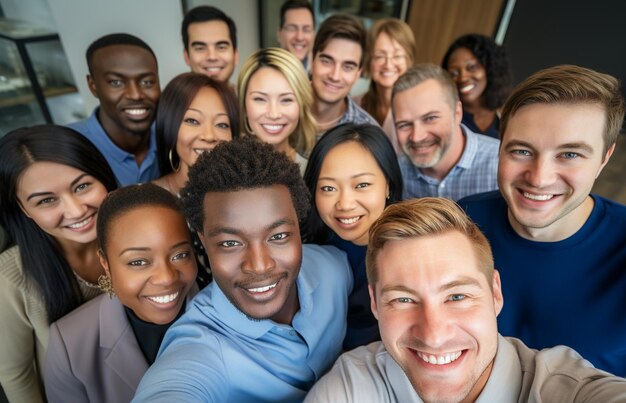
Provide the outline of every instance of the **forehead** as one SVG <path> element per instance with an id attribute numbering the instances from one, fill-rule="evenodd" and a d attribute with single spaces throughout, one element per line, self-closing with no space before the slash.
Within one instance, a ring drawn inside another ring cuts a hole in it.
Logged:
<path id="1" fill-rule="evenodd" d="M 329 40 L 324 48 L 320 49 L 319 53 L 332 58 L 337 62 L 353 62 L 359 64 L 362 53 L 361 46 L 357 42 L 342 38 L 334 38 Z"/>
<path id="2" fill-rule="evenodd" d="M 476 56 L 468 49 L 464 47 L 460 47 L 462 48 L 458 48 L 451 53 L 449 60 L 449 65 L 456 64 L 463 64 L 468 62 L 477 60 Z"/>
<path id="3" fill-rule="evenodd" d="M 355 141 L 349 141 L 340 144 L 332 148 L 325 157 L 320 172 L 320 177 L 329 177 L 346 176 L 350 177 L 356 174 L 367 172 L 368 173 L 384 175 L 381 170 L 371 152 L 361 144 Z"/>
<path id="4" fill-rule="evenodd" d="M 313 17 L 309 10 L 305 8 L 297 8 L 295 9 L 291 9 L 287 11 L 284 16 L 284 25 L 290 24 L 299 25 L 306 25 L 313 26 Z"/>
<path id="5" fill-rule="evenodd" d="M 94 51 L 92 58 L 92 66 L 94 73 L 98 72 L 103 73 L 139 73 L 137 74 L 151 73 L 156 74 L 157 70 L 156 59 L 148 50 L 138 46 L 130 45 L 111 45 Z"/>
<path id="6" fill-rule="evenodd" d="M 381 32 L 377 37 L 375 41 L 374 46 L 375 50 L 389 48 L 395 50 L 403 49 L 397 40 L 388 35 L 386 32 Z"/>
<path id="7" fill-rule="evenodd" d="M 250 77 L 247 88 L 248 93 L 253 91 L 272 92 L 277 92 L 281 93 L 288 92 L 294 92 L 283 73 L 272 67 L 261 67 Z"/>
<path id="8" fill-rule="evenodd" d="M 390 241 L 381 249 L 377 257 L 378 277 L 378 283 L 381 287 L 402 285 L 417 290 L 438 290 L 441 285 L 456 281 L 460 278 L 473 278 L 484 288 L 488 288 L 487 279 L 478 267 L 475 252 L 471 243 L 465 235 L 457 231 L 449 231 L 440 234 L 409 238 L 397 241 Z"/>
<path id="9" fill-rule="evenodd" d="M 450 103 L 448 95 L 441 84 L 436 79 L 428 79 L 413 87 L 397 93 L 394 98 L 393 102 L 394 110 L 394 116 L 398 118 L 404 115 L 410 116 L 417 115 L 421 115 L 432 111 L 447 112 L 452 113 L 452 109 Z"/>
<path id="10" fill-rule="evenodd" d="M 228 26 L 224 21 L 218 20 L 212 20 L 210 21 L 196 22 L 189 24 L 188 29 L 189 43 L 200 42 L 208 44 L 226 41 L 232 44 L 229 31 Z"/>
<path id="11" fill-rule="evenodd" d="M 139 245 L 144 245 L 148 246 L 152 243 L 163 242 L 168 242 L 172 239 L 172 244 L 186 240 L 190 238 L 187 225 L 181 213 L 172 209 L 163 206 L 147 205 L 140 205 L 121 213 L 109 221 L 109 226 L 105 232 L 107 252 L 117 248 L 126 248 Z"/>
<path id="12" fill-rule="evenodd" d="M 68 186 L 71 182 L 84 173 L 76 168 L 70 166 L 52 162 L 35 162 L 22 172 L 17 182 L 18 195 L 25 195 L 35 192 L 52 191 L 59 190 L 58 187 L 64 188 Z"/>
<path id="13" fill-rule="evenodd" d="M 505 133 L 501 133 L 503 146 L 513 141 L 523 141 L 538 149 L 550 148 L 572 143 L 586 143 L 599 152 L 603 148 L 606 119 L 606 113 L 603 107 L 597 104 L 588 103 L 572 104 L 542 104 L 525 105 L 510 116 Z"/>
<path id="14" fill-rule="evenodd" d="M 243 233 L 251 233 L 263 230 L 280 220 L 288 219 L 297 225 L 298 221 L 290 193 L 287 187 L 283 185 L 274 185 L 270 186 L 236 191 L 218 192 L 209 192 L 205 195 L 203 204 L 204 214 L 204 234 L 220 228 L 228 228 Z"/>
<path id="15" fill-rule="evenodd" d="M 199 109 L 206 113 L 217 112 L 213 109 L 218 109 L 223 112 L 225 108 L 224 104 L 218 92 L 214 88 L 208 87 L 201 87 L 198 91 L 189 106 L 189 109 Z"/>

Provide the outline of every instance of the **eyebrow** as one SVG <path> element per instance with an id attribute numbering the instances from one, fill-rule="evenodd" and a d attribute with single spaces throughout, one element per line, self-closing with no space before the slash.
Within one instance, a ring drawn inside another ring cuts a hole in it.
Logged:
<path id="1" fill-rule="evenodd" d="M 147 247 L 131 247 L 123 250 L 119 253 L 119 257 L 128 252 L 136 252 L 149 251 L 153 248 Z M 191 246 L 191 242 L 187 240 L 184 240 L 170 247 L 170 250 L 173 250 L 182 246 L 187 245 Z"/>
<path id="2" fill-rule="evenodd" d="M 48 195 L 53 194 L 53 192 L 37 192 L 29 195 L 26 200 L 27 201 L 35 197 L 45 196 Z M 90 175 L 86 173 L 83 173 L 77 177 L 70 183 L 70 187 L 74 187 L 83 177 L 88 176 Z"/>
<path id="3" fill-rule="evenodd" d="M 215 228 L 208 232 L 207 231 L 206 237 L 209 238 L 222 234 L 240 235 L 245 232 L 236 228 L 223 226 L 225 227 L 219 227 Z M 285 217 L 274 222 L 265 227 L 265 230 L 272 230 L 283 225 L 295 225 L 295 223 L 292 219 Z"/>
<path id="4" fill-rule="evenodd" d="M 442 292 L 459 287 L 466 286 L 475 287 L 481 289 L 483 288 L 478 280 L 474 278 L 466 276 L 462 276 L 462 277 L 456 280 L 443 284 L 439 288 L 439 292 Z M 416 296 L 415 290 L 412 289 L 403 285 L 393 285 L 389 286 L 385 286 L 381 288 L 381 295 L 390 292 L 396 291 L 405 292 Z"/>
<path id="5" fill-rule="evenodd" d="M 366 172 L 362 172 L 364 173 L 359 173 L 354 175 L 349 178 L 354 179 L 365 176 L 375 176 L 375 174 L 374 173 Z M 325 180 L 334 181 L 337 179 L 330 177 L 319 177 L 318 180 Z"/>
<path id="6" fill-rule="evenodd" d="M 556 149 L 560 150 L 564 149 L 575 150 L 583 150 L 589 153 L 593 153 L 593 147 L 588 144 L 584 142 L 574 142 L 572 143 L 566 143 L 558 145 Z M 530 143 L 523 141 L 515 139 L 505 144 L 505 148 L 508 149 L 512 147 L 523 147 L 528 148 L 532 150 L 536 149 Z"/>
<path id="7" fill-rule="evenodd" d="M 202 110 L 195 108 L 191 108 L 191 107 L 186 110 L 191 111 L 193 111 L 198 113 L 204 115 L 204 112 Z M 219 116 L 223 116 L 221 115 L 227 116 L 229 115 L 225 112 L 220 112 L 215 115 Z"/>
<path id="8" fill-rule="evenodd" d="M 267 97 L 268 93 L 267 92 L 256 90 L 252 90 L 254 91 L 250 91 L 250 93 L 257 93 L 262 95 L 266 95 Z M 278 95 L 281 96 L 291 95 L 295 95 L 294 92 L 290 91 L 292 92 L 279 93 Z"/>

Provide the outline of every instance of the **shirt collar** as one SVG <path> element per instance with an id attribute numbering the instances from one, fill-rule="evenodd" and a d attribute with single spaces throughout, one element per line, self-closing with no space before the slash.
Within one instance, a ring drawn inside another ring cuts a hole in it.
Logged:
<path id="1" fill-rule="evenodd" d="M 493 364 L 489 378 L 481 393 L 475 403 L 502 402 L 517 402 L 520 394 L 522 383 L 522 371 L 520 361 L 515 347 L 498 333 L 498 349 Z"/>
<path id="2" fill-rule="evenodd" d="M 476 133 L 472 132 L 466 125 L 460 124 L 462 133 L 465 137 L 465 146 L 461 157 L 456 166 L 465 169 L 471 169 L 473 161 L 478 151 L 478 141 Z"/>

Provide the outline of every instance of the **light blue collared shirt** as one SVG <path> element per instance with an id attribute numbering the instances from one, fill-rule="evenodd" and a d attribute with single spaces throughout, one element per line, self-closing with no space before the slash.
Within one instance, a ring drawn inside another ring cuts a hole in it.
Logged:
<path id="1" fill-rule="evenodd" d="M 156 136 L 154 122 L 150 128 L 150 133 L 149 148 L 145 157 L 140 166 L 136 162 L 135 155 L 123 150 L 114 143 L 106 133 L 97 118 L 99 107 L 96 107 L 91 115 L 86 119 L 67 125 L 71 128 L 77 131 L 90 140 L 103 155 L 114 173 L 119 185 L 124 186 L 139 183 L 149 182 L 160 177 L 160 172 L 157 157 Z"/>
<path id="2" fill-rule="evenodd" d="M 167 332 L 156 361 L 146 374 L 138 387 L 134 402 L 219 402 L 302 401 L 307 391 L 332 365 L 342 351 L 342 343 L 346 330 L 347 297 L 352 288 L 352 277 L 346 255 L 333 246 L 303 245 L 303 257 L 301 269 L 296 281 L 300 306 L 290 326 L 277 323 L 271 320 L 256 320 L 248 318 L 229 301 L 214 281 L 197 295 L 189 309 Z"/>
<path id="3" fill-rule="evenodd" d="M 461 125 L 466 141 L 462 156 L 458 162 L 441 181 L 423 174 L 419 168 L 415 167 L 409 158 L 403 154 L 399 156 L 398 160 L 403 178 L 403 200 L 422 197 L 442 197 L 451 199 L 456 201 L 464 197 L 498 189 L 497 180 L 498 156 L 500 141 L 493 138 L 473 132 L 465 126 Z"/>

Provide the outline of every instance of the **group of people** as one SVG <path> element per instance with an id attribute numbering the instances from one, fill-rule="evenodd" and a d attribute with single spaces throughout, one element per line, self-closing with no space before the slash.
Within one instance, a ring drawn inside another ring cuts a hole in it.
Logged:
<path id="1" fill-rule="evenodd" d="M 578 66 L 562 65 L 539 71 L 514 88 L 504 49 L 483 35 L 465 35 L 450 45 L 441 65 L 415 64 L 415 38 L 405 22 L 381 18 L 367 32 L 355 17 L 331 15 L 316 29 L 308 0 L 288 0 L 282 5 L 277 37 L 281 47 L 259 49 L 244 61 L 235 87 L 228 83 L 239 60 L 236 26 L 220 9 L 206 5 L 189 10 L 182 23 L 183 56 L 192 71 L 175 76 L 161 92 L 156 55 L 143 40 L 127 34 L 109 34 L 94 41 L 87 50 L 88 86 L 100 104 L 87 119 L 67 126 L 45 125 L 17 129 L 0 139 L 0 220 L 14 244 L 0 254 L 0 382 L 11 402 L 320 401 L 430 402 L 435 401 L 626 401 L 625 306 L 619 302 L 626 286 L 626 207 L 590 193 L 594 182 L 613 153 L 624 117 L 624 101 L 616 78 Z M 372 79 L 367 93 L 352 99 L 349 93 L 362 71 Z"/>

